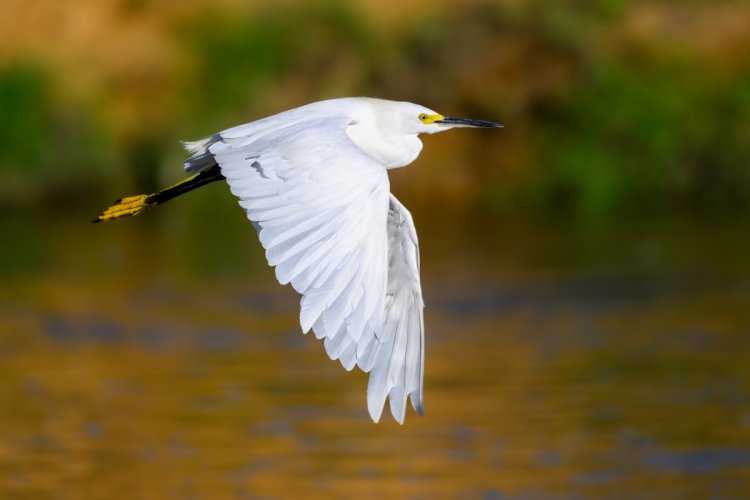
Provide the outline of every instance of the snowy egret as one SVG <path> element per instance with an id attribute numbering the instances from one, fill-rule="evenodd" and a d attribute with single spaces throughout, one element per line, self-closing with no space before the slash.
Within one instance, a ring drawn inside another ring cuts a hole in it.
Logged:
<path id="1" fill-rule="evenodd" d="M 203 140 L 183 143 L 191 155 L 184 163 L 185 170 L 194 175 L 177 184 L 153 194 L 125 197 L 103 212 L 94 222 L 107 221 L 136 214 L 210 182 L 225 179 L 257 231 L 268 261 L 281 284 L 290 283 L 301 296 L 300 324 L 304 334 L 312 329 L 317 339 L 323 339 L 327 354 L 350 371 L 355 365 L 370 374 L 367 392 L 368 410 L 373 421 L 378 422 L 387 397 L 392 415 L 400 423 L 404 422 L 407 396 L 418 413 L 423 413 L 424 325 L 417 236 L 410 212 L 391 194 L 386 170 L 406 166 L 416 159 L 423 147 L 418 134 L 431 134 L 457 127 L 498 128 L 498 124 L 479 120 L 451 118 L 416 104 L 368 98 L 344 98 L 313 103 L 217 133 Z"/>

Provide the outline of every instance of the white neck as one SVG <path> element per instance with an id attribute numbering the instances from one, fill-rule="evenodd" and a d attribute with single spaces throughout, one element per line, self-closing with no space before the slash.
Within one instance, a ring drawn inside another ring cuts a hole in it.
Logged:
<path id="1" fill-rule="evenodd" d="M 348 126 L 346 132 L 351 139 L 358 147 L 384 165 L 388 169 L 403 167 L 414 161 L 422 150 L 422 143 L 416 134 L 411 135 L 403 134 L 395 134 L 386 132 L 374 125 L 374 120 L 363 120 Z"/>

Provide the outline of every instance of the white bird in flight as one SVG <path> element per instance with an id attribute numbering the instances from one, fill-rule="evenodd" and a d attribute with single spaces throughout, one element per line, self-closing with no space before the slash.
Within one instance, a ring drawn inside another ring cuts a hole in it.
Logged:
<path id="1" fill-rule="evenodd" d="M 93 221 L 107 221 L 136 214 L 211 182 L 225 179 L 256 230 L 280 284 L 290 283 L 301 296 L 300 322 L 303 333 L 312 330 L 318 339 L 323 339 L 327 354 L 350 371 L 355 365 L 370 374 L 367 392 L 368 413 L 378 423 L 387 397 L 393 417 L 403 424 L 408 397 L 417 413 L 423 414 L 424 325 L 417 234 L 409 211 L 391 194 L 386 170 L 406 166 L 415 160 L 423 147 L 418 134 L 431 134 L 458 127 L 500 128 L 493 122 L 448 117 L 416 104 L 369 98 L 342 98 L 313 103 L 226 130 L 199 141 L 183 143 L 191 155 L 184 163 L 185 170 L 195 175 L 157 193 L 122 198 Z"/>

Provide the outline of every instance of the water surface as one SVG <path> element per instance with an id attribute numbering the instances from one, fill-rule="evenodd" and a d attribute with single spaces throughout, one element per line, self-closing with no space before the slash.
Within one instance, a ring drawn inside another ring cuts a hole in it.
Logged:
<path id="1" fill-rule="evenodd" d="M 296 294 L 277 285 L 246 220 L 230 203 L 211 210 L 195 209 L 183 218 L 173 206 L 123 223 L 89 225 L 85 214 L 62 218 L 38 213 L 8 217 L 0 257 L 0 432 L 0 496 L 7 498 L 297 498 L 313 496 L 362 498 L 578 498 L 689 497 L 740 498 L 750 490 L 750 268 L 747 221 L 665 223 L 587 230 L 550 225 L 415 213 L 421 237 L 427 332 L 424 418 L 409 411 L 403 428 L 388 417 L 376 426 L 367 418 L 365 373 L 348 372 L 327 358 L 321 344 L 298 331 Z"/>

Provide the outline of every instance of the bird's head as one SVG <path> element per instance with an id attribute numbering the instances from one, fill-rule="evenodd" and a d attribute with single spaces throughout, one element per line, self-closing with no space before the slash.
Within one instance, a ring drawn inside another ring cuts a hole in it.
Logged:
<path id="1" fill-rule="evenodd" d="M 421 134 L 432 134 L 459 127 L 492 128 L 502 128 L 500 124 L 482 120 L 448 117 L 420 105 L 406 102 L 380 101 L 376 107 L 379 122 L 384 126 L 398 133 L 414 135 Z"/>

